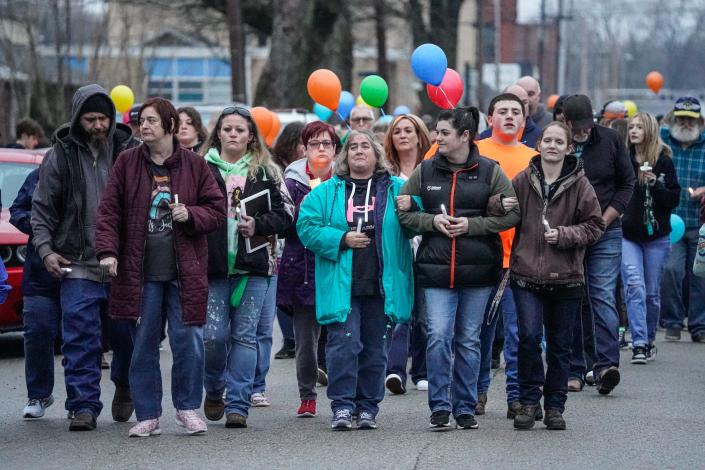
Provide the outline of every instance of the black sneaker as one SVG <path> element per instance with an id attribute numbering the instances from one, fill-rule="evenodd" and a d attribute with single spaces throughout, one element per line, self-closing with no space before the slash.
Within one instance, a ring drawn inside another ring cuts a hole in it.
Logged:
<path id="1" fill-rule="evenodd" d="M 629 349 L 629 343 L 626 338 L 626 330 L 620 328 L 619 335 L 619 347 L 622 351 L 623 350 Z"/>
<path id="2" fill-rule="evenodd" d="M 603 395 L 609 394 L 619 383 L 621 378 L 620 373 L 617 367 L 611 366 L 601 372 L 599 377 L 598 392 Z"/>
<path id="3" fill-rule="evenodd" d="M 479 426 L 473 415 L 460 415 L 455 418 L 456 424 L 456 429 L 478 429 Z"/>
<path id="4" fill-rule="evenodd" d="M 90 412 L 86 411 L 81 411 L 76 413 L 72 419 L 69 427 L 69 431 L 90 431 L 96 429 L 96 419 L 94 415 Z"/>
<path id="5" fill-rule="evenodd" d="M 545 410 L 545 417 L 543 422 L 549 430 L 566 430 L 566 423 L 561 412 L 557 409 L 553 409 L 549 408 Z"/>
<path id="6" fill-rule="evenodd" d="M 681 328 L 666 328 L 665 339 L 668 341 L 679 341 L 681 338 Z"/>
<path id="7" fill-rule="evenodd" d="M 284 339 L 283 344 L 281 348 L 274 356 L 275 359 L 291 359 L 295 358 L 295 345 L 294 340 L 288 339 Z"/>
<path id="8" fill-rule="evenodd" d="M 527 430 L 533 428 L 535 421 L 541 420 L 541 408 L 539 404 L 534 404 L 532 405 L 521 405 L 521 408 L 515 416 L 513 425 L 515 429 L 522 430 Z"/>
<path id="9" fill-rule="evenodd" d="M 402 380 L 400 375 L 396 374 L 388 374 L 385 380 L 385 385 L 388 390 L 393 394 L 397 395 L 404 394 L 406 391 L 405 386 Z"/>
<path id="10" fill-rule="evenodd" d="M 328 384 L 328 376 L 325 370 L 319 367 L 317 373 L 317 381 L 320 385 L 325 386 L 329 385 Z"/>
<path id="11" fill-rule="evenodd" d="M 352 427 L 352 418 L 351 411 L 346 409 L 339 409 L 334 412 L 334 415 L 331 421 L 331 428 L 334 430 L 350 430 Z"/>
<path id="12" fill-rule="evenodd" d="M 647 355 L 646 357 L 647 361 L 654 361 L 656 358 L 658 354 L 658 350 L 655 344 L 653 343 L 652 343 L 647 346 Z"/>
<path id="13" fill-rule="evenodd" d="M 448 411 L 442 410 L 433 412 L 430 419 L 430 423 L 429 427 L 434 431 L 443 431 L 451 429 L 450 420 L 450 412 Z"/>
<path id="14" fill-rule="evenodd" d="M 631 362 L 633 364 L 646 364 L 647 358 L 648 348 L 645 346 L 637 346 L 633 348 L 633 352 Z"/>
<path id="15" fill-rule="evenodd" d="M 358 414 L 357 420 L 357 428 L 362 430 L 377 429 L 377 424 L 375 418 L 373 414 L 367 411 L 363 411 Z"/>
<path id="16" fill-rule="evenodd" d="M 691 338 L 692 342 L 697 343 L 705 343 L 705 333 L 701 333 L 700 332 L 696 333 L 691 333 Z"/>

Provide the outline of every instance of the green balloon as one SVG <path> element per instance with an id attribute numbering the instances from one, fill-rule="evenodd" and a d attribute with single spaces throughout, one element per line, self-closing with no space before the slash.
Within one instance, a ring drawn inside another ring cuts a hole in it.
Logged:
<path id="1" fill-rule="evenodd" d="M 368 105 L 377 108 L 381 108 L 385 103 L 387 101 L 389 92 L 387 83 L 383 78 L 377 75 L 371 75 L 362 80 L 360 87 L 360 96 Z"/>

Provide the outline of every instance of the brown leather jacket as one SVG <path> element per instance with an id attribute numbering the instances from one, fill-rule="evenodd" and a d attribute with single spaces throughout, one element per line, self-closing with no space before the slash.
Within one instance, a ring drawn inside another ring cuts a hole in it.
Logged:
<path id="1" fill-rule="evenodd" d="M 543 180 L 540 157 L 534 157 L 527 169 L 520 173 L 512 180 L 521 211 L 521 221 L 516 230 L 510 261 L 511 278 L 515 280 L 522 280 L 536 284 L 566 285 L 584 282 L 584 271 L 583 264 L 586 247 L 598 241 L 605 229 L 598 199 L 592 186 L 586 177 L 582 168 L 582 161 L 572 155 L 567 155 L 565 161 L 562 173 L 556 183 L 558 186 L 550 200 L 545 197 L 542 190 Z M 544 217 L 551 227 L 558 230 L 558 245 L 549 245 L 544 238 L 545 229 L 543 223 Z"/>

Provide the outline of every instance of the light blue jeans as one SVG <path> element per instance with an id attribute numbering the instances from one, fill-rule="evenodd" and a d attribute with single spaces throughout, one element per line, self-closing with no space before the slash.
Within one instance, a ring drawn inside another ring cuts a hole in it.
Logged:
<path id="1" fill-rule="evenodd" d="M 277 276 L 270 277 L 270 287 L 265 298 L 257 327 L 257 363 L 253 388 L 253 393 L 264 393 L 266 389 L 266 376 L 270 368 L 272 345 L 273 325 L 277 310 L 276 305 Z"/>
<path id="2" fill-rule="evenodd" d="M 207 397 L 214 400 L 220 399 L 226 389 L 225 406 L 226 413 L 236 413 L 247 417 L 250 406 L 257 366 L 257 330 L 264 304 L 272 285 L 270 277 L 249 276 L 240 306 L 236 308 L 230 305 L 230 297 L 240 278 L 236 276 L 228 279 L 213 280 L 209 281 L 209 294 L 206 326 L 204 330 L 205 362 L 205 377 L 204 384 Z M 276 292 L 276 285 L 272 291 Z"/>
<path id="3" fill-rule="evenodd" d="M 429 406 L 432 412 L 441 411 L 451 411 L 454 416 L 467 415 L 474 415 L 477 401 L 477 383 L 480 366 L 480 332 L 488 299 L 492 291 L 492 287 L 479 288 L 425 288 L 427 311 L 427 326 L 428 332 L 427 363 L 429 387 Z"/>
<path id="4" fill-rule="evenodd" d="M 632 341 L 634 346 L 646 346 L 654 341 L 661 307 L 660 290 L 662 275 L 662 269 L 671 251 L 671 245 L 669 236 L 665 236 L 645 243 L 639 243 L 622 239 L 622 276 Z"/>

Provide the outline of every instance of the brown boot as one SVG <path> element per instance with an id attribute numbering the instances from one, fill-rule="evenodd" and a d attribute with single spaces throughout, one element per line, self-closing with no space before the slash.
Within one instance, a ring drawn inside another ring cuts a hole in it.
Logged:
<path id="1" fill-rule="evenodd" d="M 484 415 L 485 413 L 485 409 L 487 401 L 487 394 L 479 394 L 478 397 L 476 406 L 475 411 L 475 415 Z"/>
<path id="2" fill-rule="evenodd" d="M 134 405 L 131 396 L 129 387 L 116 386 L 116 388 L 112 403 L 112 415 L 114 420 L 118 422 L 127 422 L 134 411 Z"/>
<path id="3" fill-rule="evenodd" d="M 217 421 L 223 418 L 225 407 L 224 402 L 222 398 L 214 400 L 209 398 L 206 396 L 203 407 L 204 407 L 204 413 L 207 419 L 211 421 Z"/>
<path id="4" fill-rule="evenodd" d="M 247 419 L 246 417 L 236 413 L 228 413 L 226 417 L 226 423 L 225 428 L 247 428 Z"/>

